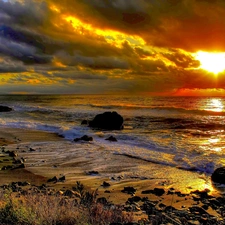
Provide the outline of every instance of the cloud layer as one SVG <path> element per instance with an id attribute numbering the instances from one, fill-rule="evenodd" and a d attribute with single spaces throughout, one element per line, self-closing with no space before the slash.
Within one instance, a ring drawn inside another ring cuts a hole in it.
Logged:
<path id="1" fill-rule="evenodd" d="M 206 0 L 110 0 L 97 0 L 93 1 L 85 0 L 45 0 L 41 1 L 35 0 L 0 0 L 0 93 L 22 92 L 39 93 L 137 93 L 170 94 L 178 93 L 180 90 L 225 89 L 225 83 L 224 74 L 220 74 L 216 80 L 214 75 L 199 68 L 200 62 L 194 58 L 194 53 L 198 51 L 225 51 L 225 21 L 223 17 L 225 13 L 225 2 L 221 0 L 210 1 Z"/>

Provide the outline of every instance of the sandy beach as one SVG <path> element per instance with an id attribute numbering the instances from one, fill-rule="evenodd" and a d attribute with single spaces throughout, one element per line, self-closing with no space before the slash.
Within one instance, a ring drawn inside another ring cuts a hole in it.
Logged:
<path id="1" fill-rule="evenodd" d="M 159 202 L 168 206 L 172 206 L 178 209 L 187 208 L 197 204 L 190 193 L 197 191 L 207 191 L 210 195 L 219 196 L 218 191 L 212 187 L 210 180 L 207 180 L 204 175 L 157 164 L 125 156 L 117 155 L 112 152 L 108 152 L 104 149 L 96 147 L 96 149 L 90 148 L 91 142 L 81 142 L 77 143 L 66 140 L 53 133 L 19 129 L 5 128 L 0 130 L 0 144 L 3 152 L 1 154 L 1 169 L 3 165 L 12 164 L 12 158 L 10 159 L 5 152 L 9 151 L 17 154 L 16 159 L 25 159 L 25 168 L 0 170 L 0 185 L 10 184 L 12 182 L 27 181 L 34 185 L 39 185 L 46 184 L 48 188 L 53 188 L 57 190 L 65 190 L 72 187 L 79 181 L 84 184 L 87 189 L 93 191 L 97 189 L 99 196 L 105 197 L 107 200 L 116 204 L 124 204 L 131 195 L 121 192 L 126 187 L 131 187 L 135 188 L 135 196 L 147 197 L 153 201 Z M 154 193 L 148 192 L 148 190 L 153 190 L 157 188 L 165 190 L 165 194 L 159 196 Z M 49 182 L 47 181 L 55 176 L 58 178 L 63 177 L 62 182 Z M 171 195 L 167 194 L 172 190 L 185 194 Z M 219 216 L 215 210 L 209 209 L 208 212 L 215 216 Z M 104 187 L 103 182 L 109 184 Z"/>

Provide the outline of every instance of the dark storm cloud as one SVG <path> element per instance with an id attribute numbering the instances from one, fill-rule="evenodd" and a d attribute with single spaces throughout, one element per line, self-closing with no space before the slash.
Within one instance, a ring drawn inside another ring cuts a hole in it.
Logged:
<path id="1" fill-rule="evenodd" d="M 4 59 L 6 60 L 0 60 L 0 73 L 11 73 L 26 72 L 27 70 L 27 68 L 23 65 L 20 63 L 13 61 L 9 59 Z"/>
<path id="2" fill-rule="evenodd" d="M 50 74 L 52 75 L 47 75 L 54 78 L 59 78 L 75 80 L 83 80 L 81 79 L 88 80 L 106 80 L 108 79 L 107 76 L 96 74 L 87 73 L 78 71 L 68 71 L 70 72 L 61 73 L 57 72 Z"/>
<path id="3" fill-rule="evenodd" d="M 64 63 L 71 66 L 80 65 L 84 65 L 82 66 L 89 67 L 95 69 L 115 69 L 117 68 L 122 69 L 126 69 L 128 68 L 128 64 L 125 60 L 114 57 L 99 56 L 93 57 L 81 56 L 83 55 L 75 54 L 71 55 L 65 52 L 59 52 L 57 55 L 58 58 Z"/>
<path id="4" fill-rule="evenodd" d="M 48 18 L 48 11 L 49 11 L 47 3 L 45 1 L 25 0 L 22 3 L 18 1 L 13 2 L 9 1 L 0 1 L 0 12 L 2 12 L 10 17 L 11 21 L 12 22 L 16 22 L 14 23 L 19 24 L 27 26 L 31 26 L 33 25 L 38 26 L 43 25 L 44 21 Z"/>
<path id="5" fill-rule="evenodd" d="M 2 55 L 9 56 L 13 58 L 21 61 L 25 63 L 26 64 L 35 64 L 33 63 L 39 64 L 43 64 L 51 62 L 52 58 L 52 56 L 45 55 L 37 52 L 35 48 L 29 45 L 22 43 L 11 41 L 0 36 L 0 55 Z"/>
<path id="6" fill-rule="evenodd" d="M 166 0 L 134 0 L 130 1 L 122 0 L 103 1 L 105 0 L 93 1 L 85 0 L 75 1 L 69 0 L 61 2 L 56 0 L 52 2 L 60 4 L 63 11 L 78 16 L 82 21 L 86 21 L 101 29 L 107 28 L 124 32 L 128 34 L 139 35 L 146 40 L 148 44 L 154 45 L 162 47 L 179 48 L 191 51 L 195 51 L 200 49 L 205 50 L 225 49 L 225 20 L 222 19 L 225 12 L 225 2 L 221 0 L 215 1 L 179 0 L 181 1 Z"/>
<path id="7" fill-rule="evenodd" d="M 2 76 L 8 77 L 10 73 L 18 73 L 17 76 L 12 76 L 8 81 L 14 84 L 21 83 L 20 89 L 28 81 L 40 83 L 36 91 L 42 90 L 41 85 L 51 92 L 54 88 L 49 87 L 54 84 L 57 91 L 61 92 L 65 91 L 71 92 L 75 90 L 79 92 L 122 91 L 162 91 L 179 88 L 202 88 L 225 87 L 225 78 L 220 76 L 215 83 L 215 77 L 202 70 L 194 71 L 200 64 L 190 53 L 200 50 L 225 50 L 225 22 L 223 18 L 225 13 L 225 2 L 221 0 L 214 1 L 200 0 L 99 0 L 92 1 L 88 0 L 17 0 L 0 1 L 0 72 Z M 78 20 L 69 20 L 65 19 L 70 16 Z M 32 91 L 32 84 L 31 87 L 26 89 Z"/>

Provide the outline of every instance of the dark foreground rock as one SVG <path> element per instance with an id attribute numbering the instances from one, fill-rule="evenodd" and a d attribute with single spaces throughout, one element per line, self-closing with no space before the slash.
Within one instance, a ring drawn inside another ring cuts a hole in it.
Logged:
<path id="1" fill-rule="evenodd" d="M 117 142 L 117 139 L 113 136 L 111 136 L 105 139 L 106 140 L 113 142 Z"/>
<path id="2" fill-rule="evenodd" d="M 103 112 L 105 113 L 96 115 L 94 119 L 93 120 L 89 122 L 89 126 L 95 128 L 109 130 L 119 130 L 123 129 L 123 117 L 116 112 Z"/>
<path id="3" fill-rule="evenodd" d="M 88 121 L 87 120 L 83 120 L 81 123 L 81 125 L 88 125 Z"/>
<path id="4" fill-rule="evenodd" d="M 0 112 L 9 112 L 13 110 L 13 109 L 7 106 L 4 106 L 0 105 Z"/>
<path id="5" fill-rule="evenodd" d="M 82 141 L 93 141 L 93 137 L 85 135 L 80 138 L 75 138 L 74 140 L 75 142 Z"/>
<path id="6" fill-rule="evenodd" d="M 225 184 L 225 167 L 219 167 L 221 168 L 217 168 L 213 173 L 211 177 L 211 180 L 216 183 Z"/>

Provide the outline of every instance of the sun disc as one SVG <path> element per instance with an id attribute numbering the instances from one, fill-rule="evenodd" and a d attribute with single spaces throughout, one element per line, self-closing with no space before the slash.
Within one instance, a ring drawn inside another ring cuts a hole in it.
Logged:
<path id="1" fill-rule="evenodd" d="M 225 69 L 225 53 L 213 53 L 200 51 L 196 53 L 195 58 L 200 61 L 200 68 L 201 68 L 208 71 L 209 72 L 213 72 L 211 73 L 217 74 L 224 71 Z"/>

